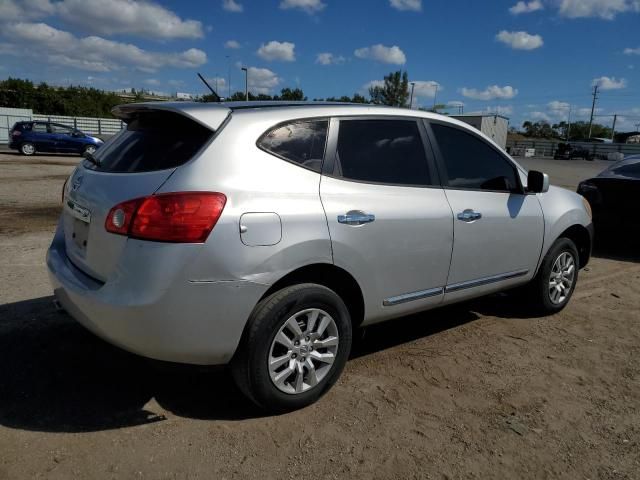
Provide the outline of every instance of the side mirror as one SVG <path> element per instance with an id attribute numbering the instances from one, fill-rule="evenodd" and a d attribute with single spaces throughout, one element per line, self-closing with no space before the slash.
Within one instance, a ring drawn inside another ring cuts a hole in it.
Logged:
<path id="1" fill-rule="evenodd" d="M 532 193 L 546 193 L 549 189 L 549 179 L 548 175 L 539 171 L 531 170 L 528 172 L 527 187 L 527 192 Z"/>

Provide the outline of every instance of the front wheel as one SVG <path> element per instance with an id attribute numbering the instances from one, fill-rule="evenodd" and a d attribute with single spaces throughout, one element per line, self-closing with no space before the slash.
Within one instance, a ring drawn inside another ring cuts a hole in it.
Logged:
<path id="1" fill-rule="evenodd" d="M 274 412 L 298 409 L 314 402 L 330 389 L 339 377 L 349 356 L 352 338 L 352 329 L 349 313 L 342 299 L 333 291 L 323 286 L 309 283 L 291 286 L 276 292 L 259 303 L 252 314 L 240 345 L 231 364 L 232 374 L 240 390 L 262 408 Z"/>
<path id="2" fill-rule="evenodd" d="M 579 258 L 577 249 L 573 241 L 567 238 L 559 238 L 551 247 L 544 258 L 537 274 L 527 289 L 527 297 L 534 308 L 541 314 L 551 314 L 561 311 L 568 303 L 575 289 L 577 283 L 579 266 Z"/>

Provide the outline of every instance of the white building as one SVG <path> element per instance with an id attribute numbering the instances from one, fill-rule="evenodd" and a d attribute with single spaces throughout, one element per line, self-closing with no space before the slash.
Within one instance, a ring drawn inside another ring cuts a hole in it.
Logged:
<path id="1" fill-rule="evenodd" d="M 452 118 L 455 118 L 468 124 L 476 128 L 485 134 L 495 142 L 503 149 L 506 149 L 509 118 L 504 116 L 495 114 L 462 114 L 460 115 L 451 115 Z"/>

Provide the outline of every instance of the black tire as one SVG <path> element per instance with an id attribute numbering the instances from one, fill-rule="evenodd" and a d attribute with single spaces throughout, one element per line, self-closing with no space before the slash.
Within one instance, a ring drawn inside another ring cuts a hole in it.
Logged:
<path id="1" fill-rule="evenodd" d="M 258 303 L 251 315 L 237 351 L 231 363 L 232 375 L 239 389 L 257 405 L 270 412 L 281 412 L 295 410 L 315 402 L 332 387 L 339 377 L 349 356 L 352 339 L 352 326 L 349 312 L 341 298 L 333 291 L 321 285 L 307 283 L 287 287 L 271 295 Z M 314 386 L 300 393 L 286 393 L 280 390 L 271 379 L 268 364 L 274 339 L 287 320 L 297 313 L 314 307 L 324 311 L 334 320 L 338 333 L 339 341 L 334 360 L 324 377 Z"/>
<path id="2" fill-rule="evenodd" d="M 27 142 L 20 144 L 20 151 L 23 155 L 28 156 L 34 155 L 36 151 L 35 147 L 32 143 L 28 142 Z"/>
<path id="3" fill-rule="evenodd" d="M 577 248 L 573 241 L 567 238 L 561 237 L 550 248 L 543 260 L 536 276 L 526 288 L 526 297 L 530 306 L 534 309 L 536 313 L 543 315 L 550 315 L 559 312 L 568 304 L 575 289 L 578 280 L 579 264 L 579 257 Z M 559 257 L 565 253 L 571 255 L 574 267 L 572 281 L 569 290 L 565 292 L 562 301 L 557 302 L 552 300 L 550 292 L 550 285 L 552 270 Z"/>

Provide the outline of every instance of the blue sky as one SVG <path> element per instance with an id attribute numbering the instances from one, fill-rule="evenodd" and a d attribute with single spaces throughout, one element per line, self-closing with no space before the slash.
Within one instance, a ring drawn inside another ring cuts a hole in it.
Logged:
<path id="1" fill-rule="evenodd" d="M 141 3 L 130 0 L 0 0 L 0 78 L 15 76 L 58 84 L 83 84 L 111 90 L 135 87 L 162 92 L 205 93 L 195 73 L 200 71 L 226 94 L 230 70 L 232 91 L 244 89 L 244 77 L 238 66 L 249 66 L 250 91 L 276 94 L 283 86 L 301 87 L 309 98 L 365 93 L 368 86 L 392 70 L 405 69 L 416 84 L 416 104 L 431 106 L 437 83 L 437 102 L 464 106 L 464 111 L 500 112 L 511 118 L 511 124 L 520 125 L 524 119 L 558 121 L 571 114 L 573 120 L 588 119 L 593 84 L 600 85 L 597 115 L 619 114 L 618 129 L 631 129 L 640 119 L 640 0 L 534 0 L 516 1 L 366 0 L 195 0 L 191 1 L 149 0 Z M 603 115 L 598 121 L 609 125 L 613 118 Z"/>

